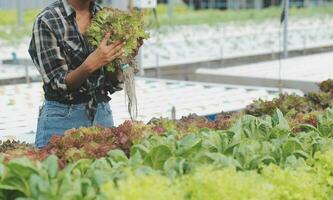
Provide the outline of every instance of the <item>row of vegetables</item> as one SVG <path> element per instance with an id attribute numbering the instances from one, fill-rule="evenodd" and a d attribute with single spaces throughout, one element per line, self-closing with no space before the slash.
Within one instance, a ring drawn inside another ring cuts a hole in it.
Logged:
<path id="1" fill-rule="evenodd" d="M 330 107 L 333 100 L 333 82 L 329 80 L 321 84 L 321 91 L 304 96 L 283 95 L 271 101 L 257 100 L 240 113 L 221 113 L 214 122 L 192 114 L 177 121 L 165 119 L 153 119 L 149 124 L 127 121 L 117 127 L 108 129 L 97 127 L 68 130 L 64 136 L 54 136 L 45 148 L 38 150 L 27 144 L 7 141 L 0 145 L 1 156 L 0 169 L 0 199 L 137 199 L 288 199 L 333 199 L 333 111 Z"/>

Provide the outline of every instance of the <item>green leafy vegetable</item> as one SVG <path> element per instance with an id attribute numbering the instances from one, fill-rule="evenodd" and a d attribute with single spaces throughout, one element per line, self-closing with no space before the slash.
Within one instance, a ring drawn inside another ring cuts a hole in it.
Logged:
<path id="1" fill-rule="evenodd" d="M 125 41 L 124 50 L 124 57 L 122 61 L 125 63 L 134 63 L 134 57 L 133 53 L 136 51 L 140 44 L 140 40 L 147 39 L 149 38 L 149 35 L 145 32 L 144 27 L 143 18 L 142 14 L 138 11 L 133 10 L 129 12 L 121 11 L 117 9 L 109 8 L 104 8 L 99 11 L 92 21 L 90 26 L 87 30 L 85 35 L 86 35 L 90 44 L 96 47 L 98 46 L 108 32 L 110 32 L 111 36 L 108 41 L 109 44 L 113 43 L 117 41 Z M 108 71 L 114 71 L 119 65 L 119 59 L 108 65 Z"/>

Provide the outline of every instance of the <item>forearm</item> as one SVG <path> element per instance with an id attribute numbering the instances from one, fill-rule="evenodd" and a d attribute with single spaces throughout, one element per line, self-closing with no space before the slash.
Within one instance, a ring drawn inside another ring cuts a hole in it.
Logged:
<path id="1" fill-rule="evenodd" d="M 75 90 L 81 86 L 84 82 L 93 72 L 110 63 L 117 58 L 123 55 L 123 51 L 120 50 L 123 46 L 123 42 L 118 41 L 111 45 L 107 46 L 107 40 L 110 36 L 110 34 L 107 34 L 103 41 L 100 45 L 94 52 L 89 55 L 82 65 L 77 68 L 69 73 L 66 77 L 66 82 L 67 88 L 71 91 Z"/>
<path id="2" fill-rule="evenodd" d="M 73 91 L 79 88 L 93 72 L 93 70 L 91 70 L 91 68 L 88 62 L 84 62 L 84 63 L 74 70 L 68 73 L 66 77 L 66 82 L 67 88 L 71 91 Z"/>
<path id="3" fill-rule="evenodd" d="M 116 42 L 115 43 L 108 46 L 107 44 L 107 40 L 110 36 L 109 32 L 100 45 L 94 52 L 89 55 L 82 65 L 77 68 L 66 75 L 65 79 L 67 88 L 71 91 L 75 90 L 80 87 L 91 74 L 95 71 L 106 65 L 121 56 L 122 56 L 123 52 L 121 49 L 122 48 L 124 43 L 120 41 Z"/>

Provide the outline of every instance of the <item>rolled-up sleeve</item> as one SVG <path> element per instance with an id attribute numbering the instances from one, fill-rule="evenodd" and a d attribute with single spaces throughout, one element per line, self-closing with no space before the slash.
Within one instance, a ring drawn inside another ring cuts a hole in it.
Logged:
<path id="1" fill-rule="evenodd" d="M 68 66 L 58 44 L 58 42 L 49 24 L 41 17 L 36 20 L 33 27 L 32 39 L 30 45 L 29 49 L 29 53 L 33 61 L 41 75 L 44 83 L 51 85 L 52 89 L 57 90 L 60 94 L 64 95 L 68 95 L 69 93 L 65 80 L 68 73 Z"/>

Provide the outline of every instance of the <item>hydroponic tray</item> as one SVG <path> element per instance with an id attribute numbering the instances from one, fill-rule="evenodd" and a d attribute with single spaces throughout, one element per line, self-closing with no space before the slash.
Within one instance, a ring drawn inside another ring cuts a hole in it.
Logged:
<path id="1" fill-rule="evenodd" d="M 333 61 L 332 63 L 333 53 L 321 53 L 323 54 L 318 54 L 287 59 L 279 61 L 261 62 L 262 63 L 251 64 L 234 67 L 215 69 L 208 69 L 204 68 L 198 69 L 191 79 L 218 83 L 221 83 L 251 85 L 269 87 L 278 87 L 281 83 L 281 87 L 288 88 L 299 89 L 305 92 L 313 91 L 318 89 L 318 83 L 333 77 Z"/>
<path id="2" fill-rule="evenodd" d="M 145 78 L 137 78 L 136 85 L 137 91 L 139 115 L 137 120 L 147 122 L 154 117 L 166 117 L 171 118 L 172 107 L 176 107 L 176 118 L 193 113 L 204 116 L 219 113 L 223 111 L 230 111 L 239 110 L 243 108 L 254 100 L 259 98 L 266 99 L 271 99 L 278 96 L 278 90 L 274 88 L 269 88 L 245 86 L 215 84 L 192 82 L 164 80 Z M 33 143 L 37 124 L 38 110 L 43 100 L 42 83 L 32 83 L 30 84 L 21 84 L 5 86 L 0 86 L 0 139 L 17 139 Z M 125 97 L 124 92 L 118 92 L 113 95 L 110 104 L 113 111 L 115 126 L 130 118 L 124 101 Z M 299 90 L 289 90 L 287 89 L 283 92 L 302 94 Z"/>
<path id="3" fill-rule="evenodd" d="M 23 66 L 25 65 L 14 65 L 0 64 L 0 83 L 5 82 L 12 81 L 10 82 L 15 82 L 15 80 L 19 79 L 23 79 L 27 77 L 28 77 L 31 79 L 38 80 L 40 79 L 40 75 L 35 66 L 31 65 Z"/>
<path id="4" fill-rule="evenodd" d="M 172 66 L 210 61 L 223 59 L 276 53 L 282 49 L 282 30 L 278 20 L 268 20 L 262 22 L 232 23 L 213 25 L 195 25 L 168 27 L 164 27 L 159 30 L 151 31 L 151 38 L 145 44 L 142 49 L 142 67 L 149 68 Z M 298 18 L 291 18 L 289 26 L 289 50 L 301 50 L 311 48 L 318 48 L 328 46 L 333 46 L 333 21 L 331 16 L 322 16 L 320 17 L 306 18 L 302 19 Z M 29 38 L 26 39 L 17 45 L 1 45 L 0 52 L 0 60 L 12 59 L 12 53 L 15 51 L 18 59 L 30 59 L 28 52 Z"/>

